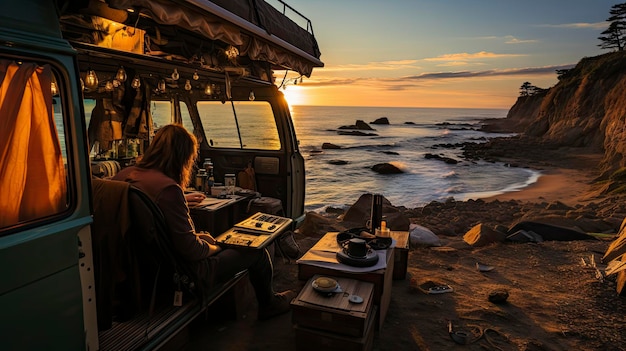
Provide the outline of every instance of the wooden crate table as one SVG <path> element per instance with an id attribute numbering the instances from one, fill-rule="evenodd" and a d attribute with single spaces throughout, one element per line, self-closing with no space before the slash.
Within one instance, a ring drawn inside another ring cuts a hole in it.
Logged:
<path id="1" fill-rule="evenodd" d="M 316 275 L 320 275 L 350 278 L 362 281 L 369 282 L 374 284 L 373 300 L 374 304 L 378 306 L 378 314 L 377 318 L 376 329 L 380 330 L 385 320 L 391 298 L 392 282 L 394 262 L 394 249 L 378 250 L 379 258 L 379 262 L 374 267 L 354 267 L 339 263 L 336 259 L 336 253 L 340 248 L 336 241 L 337 232 L 328 232 L 310 249 L 297 261 L 298 267 L 298 278 L 301 280 L 307 280 Z"/>
<path id="2" fill-rule="evenodd" d="M 295 299 L 291 302 L 292 312 L 292 321 L 294 325 L 295 337 L 298 350 L 371 350 L 373 339 L 377 307 L 373 304 L 374 283 L 344 277 L 324 276 L 334 279 L 339 283 L 341 291 L 336 293 L 328 294 L 318 293 L 312 286 L 313 281 L 321 275 L 316 275 L 311 278 Z M 362 298 L 362 303 L 354 303 L 349 300 L 353 294 Z"/>
<path id="3" fill-rule="evenodd" d="M 396 242 L 394 249 L 394 257 L 393 280 L 404 280 L 406 277 L 408 261 L 409 245 L 409 231 L 391 231 L 390 235 Z"/>

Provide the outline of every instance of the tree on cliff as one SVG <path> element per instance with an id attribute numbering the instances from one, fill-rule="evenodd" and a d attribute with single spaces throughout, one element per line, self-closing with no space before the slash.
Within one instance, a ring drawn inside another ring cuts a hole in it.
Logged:
<path id="1" fill-rule="evenodd" d="M 602 36 L 598 37 L 602 43 L 597 45 L 604 49 L 616 49 L 619 51 L 623 51 L 626 41 L 626 3 L 612 5 L 610 12 L 610 17 L 605 21 L 609 22 L 609 26 L 606 30 L 602 32 Z"/>

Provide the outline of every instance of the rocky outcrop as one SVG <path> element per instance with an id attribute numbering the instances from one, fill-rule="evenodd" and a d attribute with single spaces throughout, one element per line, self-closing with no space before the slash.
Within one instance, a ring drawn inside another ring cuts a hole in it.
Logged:
<path id="1" fill-rule="evenodd" d="M 402 170 L 395 166 L 391 164 L 387 163 L 381 163 L 373 166 L 370 168 L 374 171 L 381 174 L 397 174 L 404 173 Z"/>
<path id="2" fill-rule="evenodd" d="M 598 56 L 584 58 L 573 68 L 559 77 L 559 82 L 553 87 L 535 95 L 519 97 L 508 113 L 507 118 L 499 121 L 490 120 L 486 121 L 484 130 L 518 132 L 526 136 L 540 138 L 543 142 L 559 146 L 584 147 L 604 152 L 605 156 L 601 164 L 604 178 L 626 164 L 626 121 L 626 67 L 626 52 L 614 52 Z"/>
<path id="3" fill-rule="evenodd" d="M 388 125 L 390 124 L 388 117 L 381 117 L 379 118 L 378 118 L 372 122 L 369 123 L 373 124 Z"/>
<path id="4" fill-rule="evenodd" d="M 370 125 L 362 120 L 357 120 L 354 125 L 344 126 L 339 127 L 339 129 L 364 130 L 374 130 Z"/>

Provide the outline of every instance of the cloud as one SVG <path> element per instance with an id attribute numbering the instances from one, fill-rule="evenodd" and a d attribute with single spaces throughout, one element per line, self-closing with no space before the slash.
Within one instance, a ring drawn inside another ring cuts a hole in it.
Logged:
<path id="1" fill-rule="evenodd" d="M 322 71 L 327 72 L 352 71 L 358 71 L 365 70 L 363 71 L 382 70 L 391 70 L 408 69 L 406 68 L 414 69 L 418 69 L 419 67 L 415 65 L 417 62 L 417 60 L 409 59 L 404 60 L 385 61 L 375 62 L 370 62 L 363 64 L 355 64 L 335 65 L 331 67 L 324 67 Z"/>
<path id="2" fill-rule="evenodd" d="M 582 29 L 586 29 L 603 30 L 608 28 L 608 22 L 604 21 L 605 22 L 587 23 L 582 22 L 576 23 L 554 24 L 544 24 L 538 25 L 539 27 L 556 28 L 561 28 Z"/>
<path id="3" fill-rule="evenodd" d="M 497 69 L 472 71 L 468 70 L 462 71 L 434 72 L 426 73 L 415 75 L 391 78 L 351 78 L 347 79 L 333 78 L 323 79 L 325 78 L 309 79 L 303 84 L 309 87 L 320 87 L 335 86 L 352 85 L 356 84 L 361 85 L 377 86 L 384 84 L 389 88 L 393 87 L 394 90 L 402 90 L 409 87 L 413 87 L 419 82 L 423 82 L 453 79 L 461 79 L 483 77 L 502 77 L 525 76 L 555 74 L 557 70 L 574 68 L 575 64 L 561 65 L 507 69 Z"/>
<path id="4" fill-rule="evenodd" d="M 492 59 L 513 57 L 526 56 L 519 54 L 498 54 L 490 52 L 483 51 L 475 53 L 462 53 L 446 54 L 431 58 L 425 58 L 424 61 L 463 61 L 479 59 Z"/>
<path id="5" fill-rule="evenodd" d="M 531 39 L 524 40 L 518 39 L 510 35 L 505 37 L 505 43 L 508 44 L 517 44 L 534 43 L 539 41 Z"/>
<path id="6" fill-rule="evenodd" d="M 568 69 L 574 67 L 574 64 L 569 64 L 567 65 L 521 68 L 509 69 L 499 69 L 476 71 L 439 72 L 427 73 L 417 75 L 409 76 L 401 78 L 403 80 L 414 80 L 437 79 L 464 78 L 503 76 L 535 75 L 553 73 L 557 70 Z"/>

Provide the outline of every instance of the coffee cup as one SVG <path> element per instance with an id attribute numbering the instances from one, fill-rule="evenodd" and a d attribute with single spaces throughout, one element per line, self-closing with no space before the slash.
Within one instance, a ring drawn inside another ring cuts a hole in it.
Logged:
<path id="1" fill-rule="evenodd" d="M 347 251 L 348 255 L 357 258 L 364 258 L 367 256 L 368 248 L 365 240 L 357 238 L 353 238 L 348 241 Z"/>

